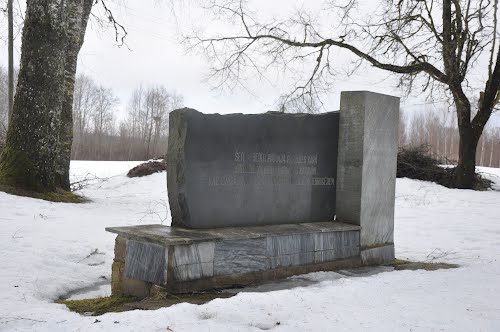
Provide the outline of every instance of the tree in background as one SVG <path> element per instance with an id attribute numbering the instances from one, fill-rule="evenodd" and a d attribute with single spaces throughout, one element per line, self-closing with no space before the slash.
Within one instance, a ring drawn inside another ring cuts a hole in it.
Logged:
<path id="1" fill-rule="evenodd" d="M 103 136 L 107 133 L 113 133 L 114 121 L 113 112 L 114 114 L 114 108 L 118 102 L 118 98 L 114 97 L 113 93 L 111 89 L 99 86 L 96 91 L 94 108 L 91 114 L 93 121 L 93 129 L 94 135 L 97 140 L 97 150 L 102 149 L 103 140 Z M 96 155 L 94 159 L 100 159 L 100 157 Z"/>
<path id="2" fill-rule="evenodd" d="M 417 89 L 435 96 L 442 91 L 456 109 L 459 134 L 459 157 L 455 172 L 455 185 L 460 188 L 473 188 L 475 180 L 475 160 L 477 146 L 482 133 L 499 99 L 500 75 L 500 57 L 497 28 L 498 0 L 445 0 L 441 1 L 401 0 L 382 0 L 375 6 L 371 3 L 354 0 L 326 1 L 326 7 L 331 14 L 330 21 L 339 25 L 326 27 L 311 18 L 315 16 L 303 11 L 281 22 L 275 19 L 262 23 L 246 6 L 248 2 L 240 0 L 209 0 L 207 6 L 219 21 L 234 22 L 237 27 L 237 32 L 219 32 L 216 36 L 195 35 L 186 37 L 187 48 L 203 52 L 212 63 L 211 77 L 216 79 L 218 85 L 238 83 L 248 71 L 261 76 L 270 68 L 289 70 L 293 74 L 305 65 L 310 64 L 312 69 L 305 79 L 299 80 L 294 90 L 284 98 L 284 110 L 289 102 L 296 106 L 297 101 L 302 101 L 302 109 L 314 109 L 319 103 L 321 94 L 329 90 L 331 77 L 334 73 L 334 49 L 346 50 L 355 57 L 377 68 L 400 75 L 400 86 L 408 93 Z M 364 21 L 356 17 L 357 7 L 373 6 L 373 10 Z"/>
<path id="3" fill-rule="evenodd" d="M 4 67 L 0 66 L 0 154 L 1 152 L 1 148 L 6 139 L 8 124 L 8 113 L 9 109 L 8 100 L 8 89 L 9 85 L 8 78 L 8 71 Z M 18 70 L 16 68 L 14 71 L 14 83 L 16 83 Z"/>
<path id="4" fill-rule="evenodd" d="M 72 151 L 72 159 L 111 160 L 144 160 L 163 156 L 166 152 L 168 132 L 168 115 L 173 109 L 182 107 L 183 97 L 177 93 L 168 91 L 164 86 L 158 85 L 147 87 L 140 86 L 134 90 L 127 107 L 128 111 L 125 118 L 120 120 L 115 111 L 118 101 L 111 88 L 101 86 L 91 78 L 85 75 L 78 75 L 76 79 L 73 105 L 73 115 L 74 123 L 73 127 L 74 137 Z"/>
<path id="5" fill-rule="evenodd" d="M 91 116 L 95 102 L 97 91 L 97 87 L 94 81 L 88 76 L 81 74 L 75 80 L 73 104 L 73 132 L 76 137 L 80 136 L 84 133 L 88 132 L 91 125 Z M 81 140 L 73 141 L 72 151 L 73 149 L 73 154 L 79 154 L 80 150 L 84 148 Z"/>
<path id="6" fill-rule="evenodd" d="M 7 72 L 4 67 L 0 66 L 0 153 L 1 151 L 1 147 L 3 142 L 4 142 L 7 130 L 8 116 L 8 76 Z"/>
<path id="7" fill-rule="evenodd" d="M 183 96 L 175 92 L 170 92 L 163 86 L 153 86 L 146 89 L 140 86 L 133 93 L 128 106 L 128 118 L 121 129 L 122 133 L 128 133 L 132 139 L 140 139 L 135 143 L 140 145 L 139 149 L 143 151 L 143 157 L 140 159 L 148 159 L 154 157 L 158 157 L 161 150 L 161 156 L 166 153 L 166 140 L 168 129 L 168 115 L 174 109 L 182 107 L 183 103 Z"/>
<path id="8" fill-rule="evenodd" d="M 451 112 L 444 108 L 437 108 L 430 110 L 423 109 L 410 115 L 403 112 L 400 115 L 400 137 L 399 146 L 404 149 L 425 147 L 429 154 L 443 164 L 450 165 L 455 164 L 459 157 L 458 141 L 459 135 L 455 112 Z M 494 167 L 500 167 L 500 128 L 496 128 L 492 126 L 486 126 L 479 141 L 476 156 L 476 163 L 479 166 Z"/>
<path id="9" fill-rule="evenodd" d="M 13 2 L 14 0 L 7 0 L 8 22 L 8 117 L 10 118 L 13 108 L 14 84 L 14 64 L 13 60 L 14 28 Z"/>

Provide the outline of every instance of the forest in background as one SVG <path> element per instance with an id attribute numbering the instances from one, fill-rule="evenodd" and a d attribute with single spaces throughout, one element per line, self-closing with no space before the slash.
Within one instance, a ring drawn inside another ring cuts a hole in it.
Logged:
<path id="1" fill-rule="evenodd" d="M 175 92 L 169 91 L 163 85 L 145 86 L 139 85 L 132 93 L 125 106 L 126 114 L 118 117 L 118 106 L 121 102 L 114 94 L 112 88 L 103 86 L 87 75 L 78 75 L 75 82 L 73 105 L 73 141 L 71 157 L 74 160 L 145 160 L 164 156 L 167 150 L 168 124 L 168 116 L 171 111 L 183 106 L 183 96 Z M 4 67 L 0 67 L 0 146 L 5 139 L 7 126 L 7 73 Z"/>
<path id="2" fill-rule="evenodd" d="M 72 160 L 145 160 L 164 156 L 166 152 L 168 133 L 168 116 L 171 111 L 183 106 L 183 96 L 168 90 L 163 85 L 149 86 L 138 86 L 132 93 L 126 105 L 126 113 L 123 119 L 117 117 L 117 107 L 120 102 L 114 94 L 112 88 L 102 86 L 89 76 L 79 75 L 76 80 L 75 86 L 73 116 L 74 124 L 74 135 L 72 151 Z M 403 110 L 400 117 L 399 147 L 428 145 L 430 154 L 444 163 L 453 165 L 458 159 L 458 131 L 455 111 L 444 108 L 439 110 L 408 113 Z M 487 127 L 479 142 L 476 156 L 477 166 L 500 167 L 500 127 Z M 5 139 L 7 124 L 7 70 L 0 66 L 0 146 Z"/>
<path id="3" fill-rule="evenodd" d="M 134 90 L 126 106 L 126 116 L 122 121 L 117 118 L 116 112 L 119 101 L 114 95 L 112 89 L 98 85 L 91 77 L 80 75 L 76 78 L 73 110 L 74 132 L 74 137 L 72 149 L 72 159 L 79 160 L 144 160 L 161 157 L 166 153 L 168 130 L 168 116 L 171 111 L 183 106 L 183 97 L 179 94 L 167 90 L 164 86 L 160 85 L 146 87 L 140 86 Z"/>
<path id="4" fill-rule="evenodd" d="M 458 157 L 458 141 L 459 137 L 456 116 L 456 112 L 452 109 L 443 108 L 437 110 L 429 111 L 415 112 L 410 116 L 403 109 L 400 114 L 399 131 L 399 144 L 400 148 L 409 147 L 418 147 L 427 144 L 429 153 L 431 156 L 439 160 L 443 164 L 456 164 Z M 479 141 L 476 156 L 476 165 L 480 166 L 495 167 L 500 167 L 500 127 L 487 126 L 484 131 Z"/>

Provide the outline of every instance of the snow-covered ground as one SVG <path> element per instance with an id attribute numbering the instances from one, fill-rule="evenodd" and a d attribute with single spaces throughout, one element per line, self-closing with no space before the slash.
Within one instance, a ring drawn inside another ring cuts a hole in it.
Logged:
<path id="1" fill-rule="evenodd" d="M 105 284 L 110 277 L 115 235 L 103 231 L 105 227 L 157 223 L 169 224 L 165 172 L 142 178 L 128 179 L 124 174 L 138 162 L 72 162 L 72 181 L 91 177 L 108 178 L 91 182 L 80 192 L 93 200 L 86 204 L 63 204 L 13 196 L 0 192 L 0 330 L 73 331 L 259 331 L 263 330 L 286 331 L 500 331 L 500 169 L 482 169 L 497 184 L 496 191 L 477 192 L 447 189 L 435 184 L 405 179 L 397 179 L 395 229 L 396 256 L 402 259 L 453 262 L 463 266 L 458 269 L 433 271 L 402 271 L 386 272 L 367 277 L 350 278 L 330 271 L 307 276 L 320 282 L 310 286 L 260 293 L 243 292 L 229 299 L 218 299 L 203 305 L 181 304 L 153 311 L 136 311 L 106 314 L 100 317 L 86 317 L 70 312 L 65 306 L 52 303 L 55 299 L 77 289 Z M 84 296 L 110 293 L 107 284 Z"/>

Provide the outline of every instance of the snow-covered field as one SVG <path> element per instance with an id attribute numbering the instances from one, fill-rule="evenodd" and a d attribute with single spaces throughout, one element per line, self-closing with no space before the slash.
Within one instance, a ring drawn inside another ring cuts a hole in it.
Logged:
<path id="1" fill-rule="evenodd" d="M 333 272 L 315 273 L 308 277 L 320 281 L 311 286 L 260 293 L 243 292 L 229 299 L 218 299 L 203 305 L 182 304 L 154 311 L 136 311 L 106 314 L 100 317 L 85 317 L 68 311 L 65 306 L 52 303 L 56 298 L 83 287 L 103 284 L 110 278 L 113 255 L 114 235 L 104 231 L 104 227 L 170 222 L 166 202 L 166 182 L 164 173 L 129 180 L 124 174 L 138 162 L 78 162 L 72 162 L 72 181 L 91 176 L 109 179 L 92 182 L 80 192 L 93 200 L 86 204 L 63 204 L 13 196 L 0 192 L 0 330 L 73 331 L 259 331 L 263 330 L 286 331 L 500 331 L 500 169 L 482 169 L 496 184 L 496 191 L 479 192 L 447 189 L 435 184 L 405 179 L 397 179 L 395 230 L 396 256 L 402 259 L 453 262 L 463 266 L 458 269 L 434 271 L 402 271 L 386 272 L 367 277 L 347 277 Z M 93 295 L 110 293 L 107 285 L 95 291 Z"/>

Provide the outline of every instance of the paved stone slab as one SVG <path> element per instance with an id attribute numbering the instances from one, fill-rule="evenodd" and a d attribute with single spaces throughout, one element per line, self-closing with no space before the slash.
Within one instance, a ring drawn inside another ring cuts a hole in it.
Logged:
<path id="1" fill-rule="evenodd" d="M 160 244 L 164 246 L 182 244 L 187 244 L 217 240 L 234 240 L 241 239 L 258 238 L 276 235 L 283 235 L 336 232 L 357 231 L 361 230 L 360 226 L 347 223 L 337 222 L 329 221 L 331 222 L 321 222 L 264 226 L 231 227 L 225 228 L 196 230 L 179 227 L 171 227 L 157 224 L 149 225 L 114 227 L 106 227 L 106 231 L 117 234 L 125 238 Z"/>
<path id="2" fill-rule="evenodd" d="M 339 114 L 335 112 L 315 115 L 307 114 L 285 114 L 272 112 L 252 115 L 234 114 L 227 115 L 204 114 L 192 109 L 174 110 L 170 115 L 169 140 L 167 163 L 168 193 L 172 216 L 172 225 L 190 228 L 206 228 L 253 225 L 285 224 L 333 220 L 335 213 L 335 182 L 337 162 L 337 151 Z"/>

